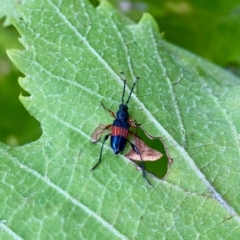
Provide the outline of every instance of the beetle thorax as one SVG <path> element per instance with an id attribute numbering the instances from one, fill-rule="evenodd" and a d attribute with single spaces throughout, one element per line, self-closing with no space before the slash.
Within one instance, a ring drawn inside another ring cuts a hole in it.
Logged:
<path id="1" fill-rule="evenodd" d="M 116 118 L 119 119 L 124 120 L 122 121 L 127 121 L 129 117 L 128 110 L 128 109 L 127 105 L 123 104 L 120 104 L 119 107 L 119 109 L 116 114 Z"/>

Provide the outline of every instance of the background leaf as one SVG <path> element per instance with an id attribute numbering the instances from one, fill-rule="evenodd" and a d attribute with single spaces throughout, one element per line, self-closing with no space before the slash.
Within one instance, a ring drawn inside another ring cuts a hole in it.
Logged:
<path id="1" fill-rule="evenodd" d="M 100 237 L 104 239 L 158 239 L 201 238 L 205 239 L 222 238 L 238 238 L 240 234 L 239 229 L 238 182 L 239 176 L 239 121 L 238 117 L 239 95 L 239 79 L 204 61 L 167 43 L 162 41 L 156 24 L 147 13 L 138 24 L 131 24 L 113 10 L 104 0 L 96 10 L 86 1 L 47 1 L 27 1 L 22 10 L 23 19 L 15 22 L 25 50 L 10 50 L 9 56 L 26 77 L 20 80 L 21 86 L 30 93 L 31 97 L 21 96 L 21 101 L 31 114 L 40 121 L 43 132 L 41 138 L 34 142 L 20 147 L 10 147 L 0 143 L 1 168 L 0 175 L 1 182 L 0 195 L 1 237 L 31 239 L 33 235 L 40 239 L 57 238 L 91 239 Z M 131 86 L 136 75 L 141 77 L 129 105 L 130 113 L 139 123 L 143 123 L 144 129 L 151 135 L 162 138 L 173 162 L 166 181 L 150 178 L 155 188 L 149 187 L 130 162 L 121 155 L 114 156 L 109 146 L 106 146 L 102 164 L 91 174 L 90 169 L 98 159 L 100 144 L 91 146 L 90 135 L 100 122 L 104 124 L 113 121 L 100 106 L 100 101 L 113 110 L 118 108 L 123 83 L 119 76 L 119 71 L 124 71 L 127 77 L 127 86 Z"/>

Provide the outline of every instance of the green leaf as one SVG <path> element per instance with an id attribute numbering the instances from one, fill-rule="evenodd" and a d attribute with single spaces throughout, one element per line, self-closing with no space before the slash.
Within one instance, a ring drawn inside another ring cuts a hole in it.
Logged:
<path id="1" fill-rule="evenodd" d="M 35 236 L 40 239 L 54 238 L 59 239 L 165 239 L 218 239 L 236 239 L 240 237 L 239 224 L 239 154 L 239 79 L 209 63 L 163 41 L 155 22 L 150 15 L 145 14 L 138 24 L 132 24 L 121 16 L 104 0 L 96 10 L 85 0 L 60 1 L 27 1 L 22 8 L 23 19 L 14 23 L 21 35 L 21 41 L 26 50 L 12 50 L 8 52 L 11 59 L 27 77 L 20 79 L 21 86 L 30 93 L 31 97 L 21 96 L 21 101 L 28 110 L 41 124 L 43 133 L 40 139 L 22 147 L 10 147 L 0 143 L 1 169 L 0 207 L 1 225 L 0 238 L 16 238 L 31 239 Z M 107 124 L 113 121 L 99 104 L 100 100 L 109 108 L 116 111 L 120 102 L 123 84 L 119 75 L 121 71 L 126 72 L 128 93 L 136 76 L 140 77 L 129 105 L 130 115 L 139 122 L 148 133 L 163 140 L 169 156 L 173 161 L 165 181 L 148 176 L 155 188 L 147 185 L 139 171 L 122 155 L 114 155 L 107 143 L 104 149 L 103 161 L 93 173 L 89 171 L 98 159 L 101 143 L 92 146 L 90 136 L 99 123 Z"/>

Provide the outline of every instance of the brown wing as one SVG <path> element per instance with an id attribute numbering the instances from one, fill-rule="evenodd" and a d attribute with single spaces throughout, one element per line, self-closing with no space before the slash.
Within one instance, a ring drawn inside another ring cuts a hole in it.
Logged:
<path id="1" fill-rule="evenodd" d="M 134 137 L 134 143 L 137 147 L 141 154 L 143 162 L 144 161 L 155 161 L 160 159 L 163 155 L 163 154 L 158 151 L 147 146 L 139 137 L 135 136 Z M 139 154 L 137 154 L 132 148 L 125 156 L 130 159 L 133 160 L 139 161 L 141 160 Z"/>

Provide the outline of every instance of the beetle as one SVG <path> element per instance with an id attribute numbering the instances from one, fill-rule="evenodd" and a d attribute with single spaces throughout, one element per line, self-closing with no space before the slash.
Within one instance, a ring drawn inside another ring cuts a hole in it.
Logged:
<path id="1" fill-rule="evenodd" d="M 130 144 L 134 152 L 135 152 L 140 156 L 141 162 L 141 167 L 143 176 L 146 180 L 148 184 L 152 186 L 152 185 L 148 179 L 147 179 L 143 160 L 140 152 L 137 146 L 132 143 L 128 138 L 129 133 L 130 134 L 134 134 L 130 131 L 130 127 L 135 128 L 136 128 L 142 125 L 141 124 L 137 124 L 136 120 L 130 119 L 129 117 L 128 108 L 128 104 L 136 84 L 136 80 L 140 78 L 138 77 L 137 77 L 132 86 L 130 93 L 126 102 L 124 104 L 124 98 L 126 87 L 126 79 L 124 76 L 124 81 L 122 97 L 122 101 L 116 114 L 112 111 L 105 107 L 102 102 L 100 102 L 103 108 L 110 113 L 110 115 L 114 117 L 115 118 L 112 124 L 106 125 L 107 126 L 101 125 L 99 126 L 104 126 L 104 128 L 100 131 L 94 134 L 97 136 L 100 134 L 100 137 L 97 137 L 93 143 L 95 143 L 99 141 L 103 132 L 106 130 L 111 129 L 111 131 L 109 134 L 105 135 L 101 148 L 98 162 L 91 168 L 91 172 L 92 171 L 100 164 L 102 157 L 102 152 L 105 143 L 108 139 L 110 135 L 110 144 L 113 151 L 116 154 L 124 150 L 127 142 Z M 123 71 L 120 73 L 124 75 Z"/>

